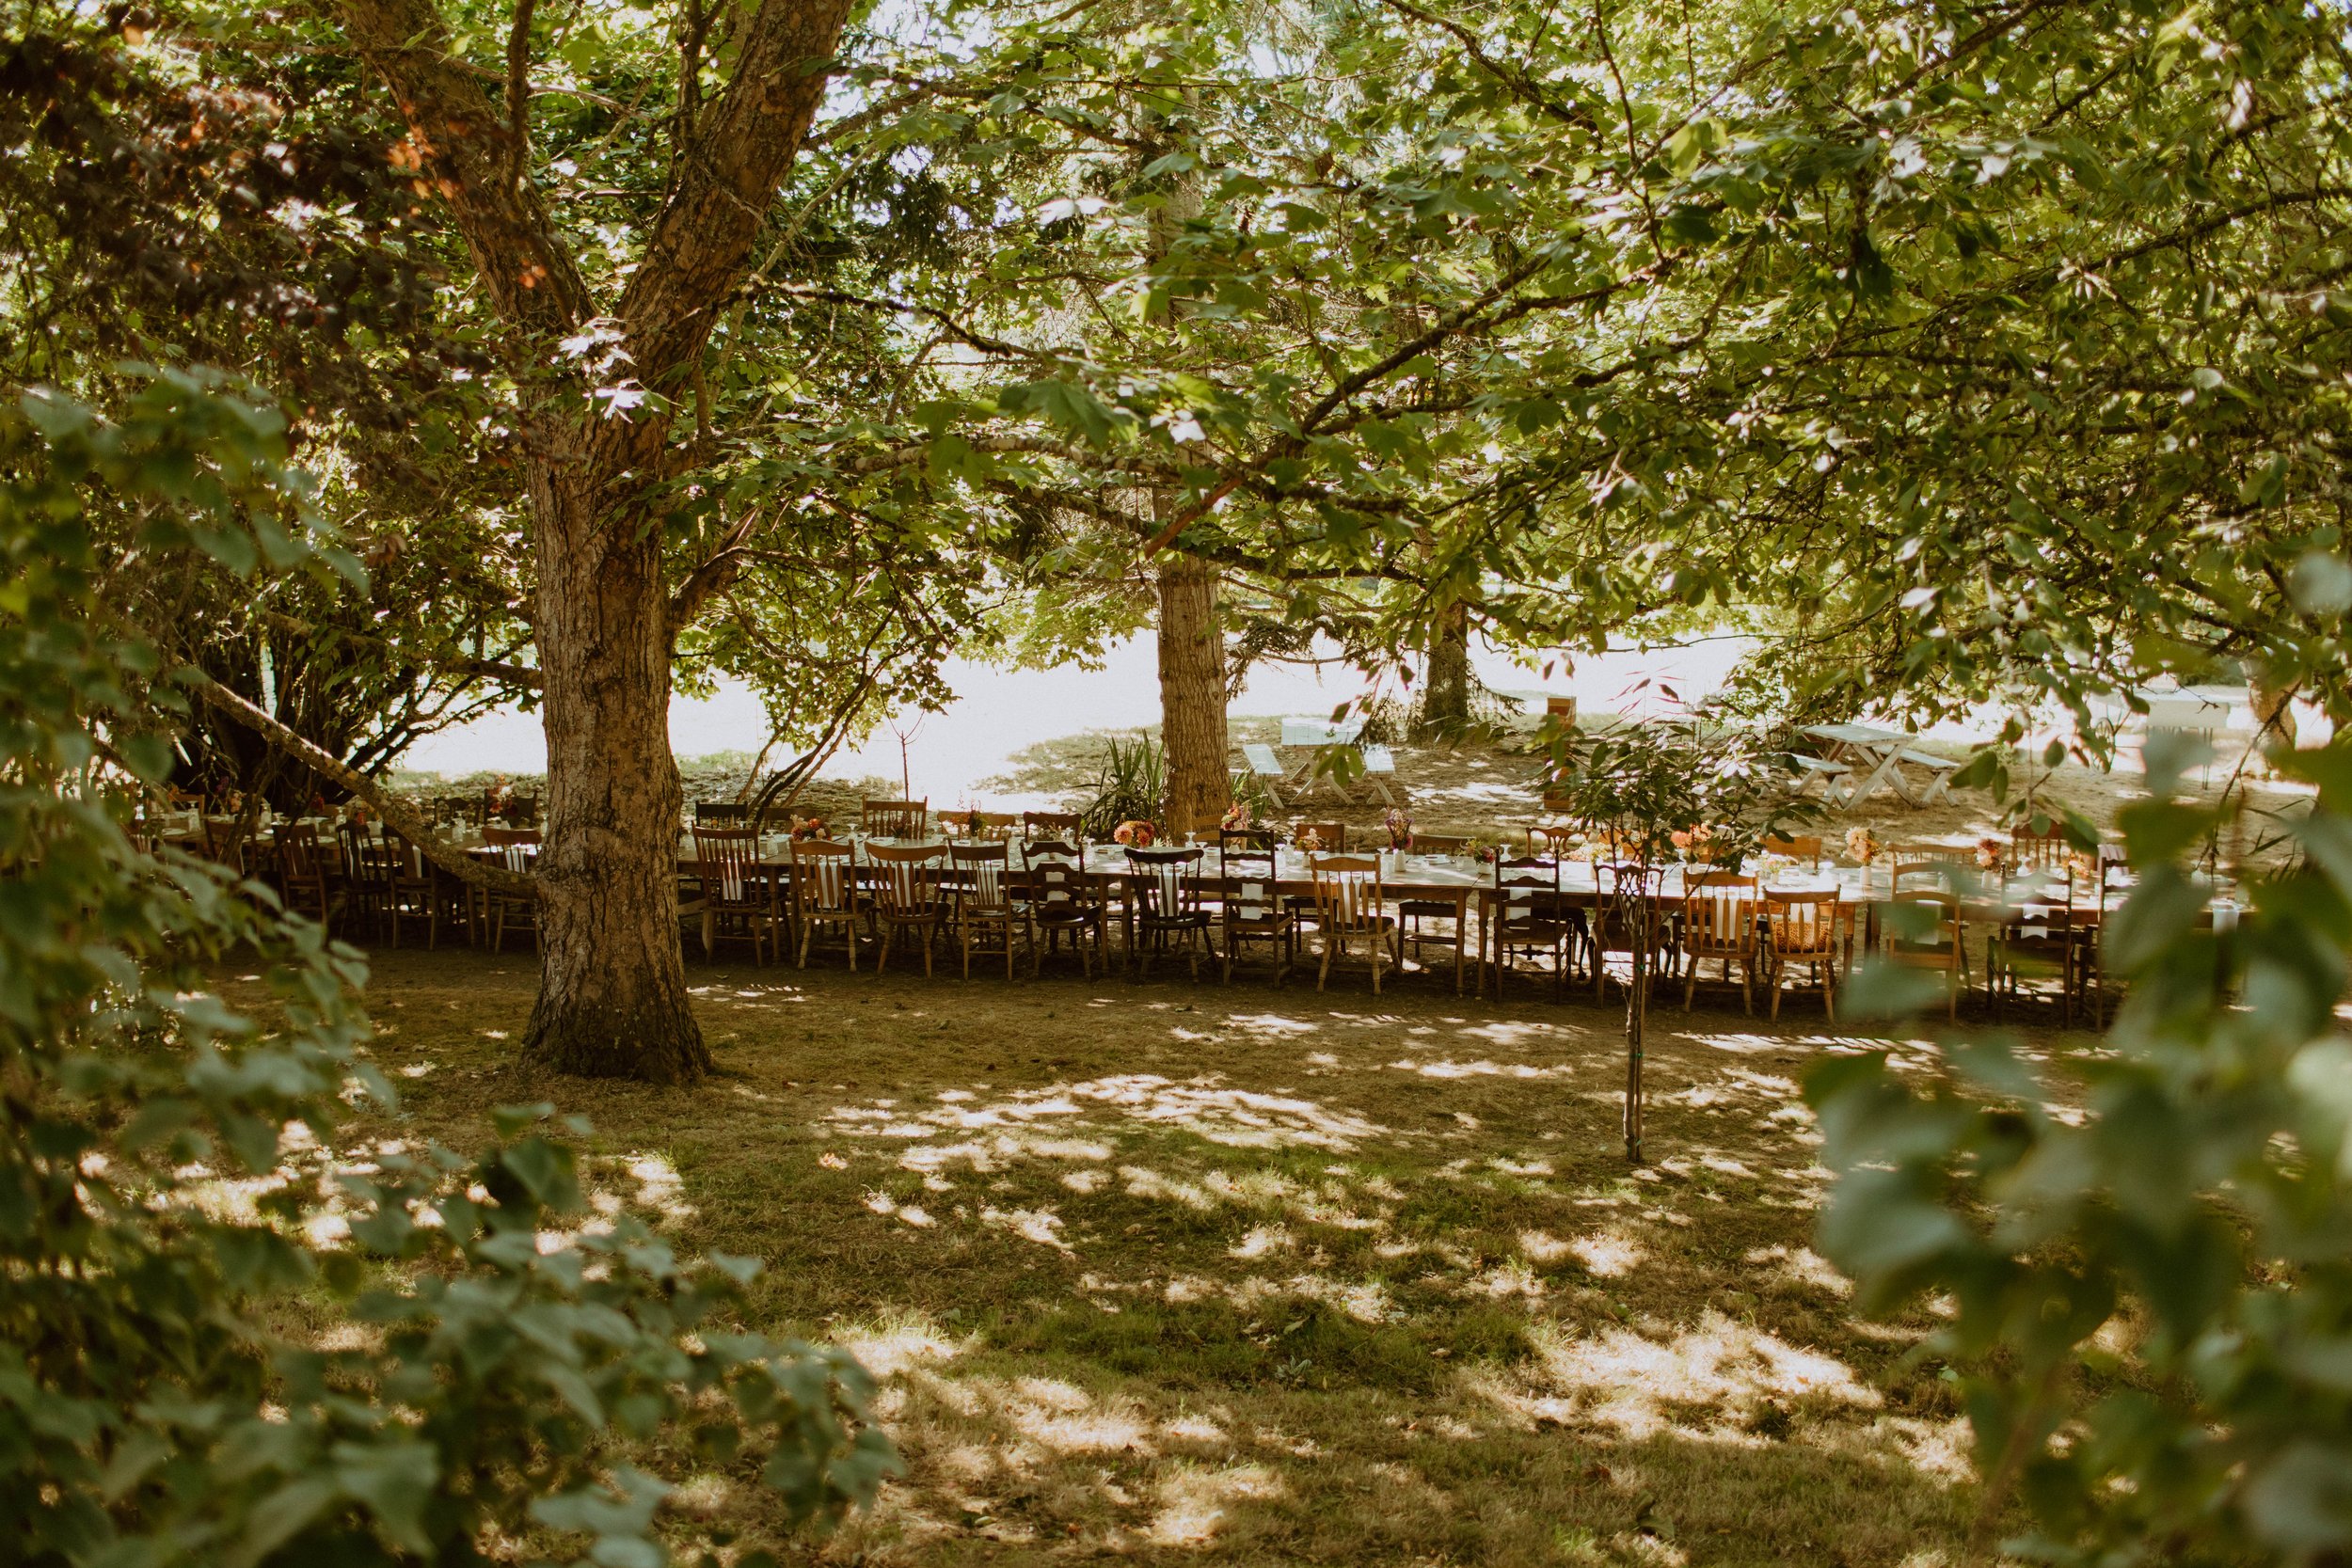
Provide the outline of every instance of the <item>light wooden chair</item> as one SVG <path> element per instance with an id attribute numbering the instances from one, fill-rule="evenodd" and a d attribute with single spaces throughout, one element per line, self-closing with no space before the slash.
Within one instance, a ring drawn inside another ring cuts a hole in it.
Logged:
<path id="1" fill-rule="evenodd" d="M 693 831 L 700 890 L 699 908 L 702 939 L 706 956 L 712 956 L 717 939 L 729 934 L 745 935 L 751 940 L 755 967 L 763 965 L 766 947 L 774 945 L 780 960 L 782 956 L 777 900 L 772 881 L 760 863 L 759 836 L 755 829 L 698 826 Z"/>
<path id="2" fill-rule="evenodd" d="M 1451 949 L 1454 955 L 1454 989 L 1457 995 L 1462 991 L 1466 961 L 1472 959 L 1470 949 L 1477 937 L 1476 924 L 1469 910 L 1472 890 L 1465 887 L 1450 897 L 1427 892 L 1400 900 L 1396 906 L 1401 947 L 1417 959 L 1424 945 Z M 1414 833 L 1411 853 L 1426 856 L 1468 854 L 1470 842 L 1467 837 Z M 1484 966 L 1482 954 L 1470 965 L 1475 990 L 1483 995 Z"/>
<path id="3" fill-rule="evenodd" d="M 1528 855 L 1563 859 L 1568 857 L 1586 838 L 1588 830 L 1581 825 L 1534 824 L 1524 829 Z"/>
<path id="4" fill-rule="evenodd" d="M 1686 877 L 1680 939 L 1684 969 L 1686 1014 L 1692 1007 L 1702 960 L 1720 960 L 1726 985 L 1735 962 L 1739 966 L 1744 1013 L 1753 1014 L 1753 990 L 1758 968 L 1757 924 L 1762 912 L 1759 883 L 1756 879 L 1722 872 Z"/>
<path id="5" fill-rule="evenodd" d="M 1964 925 L 1957 894 L 1942 890 L 1899 890 L 1894 895 L 1895 911 L 1891 912 L 1884 940 L 1884 955 L 1889 963 L 1940 973 L 1946 976 L 1947 1017 L 1956 1019 L 1958 997 L 1965 982 Z M 1923 927 L 1915 934 L 1906 934 L 1903 927 L 1908 923 Z M 1901 912 L 1907 909 L 1917 911 L 1907 923 Z"/>
<path id="6" fill-rule="evenodd" d="M 1020 839 L 1024 844 L 1052 842 L 1069 845 L 1076 844 L 1081 833 L 1083 819 L 1079 814 L 1026 812 L 1021 815 Z"/>
<path id="7" fill-rule="evenodd" d="M 928 833 L 929 813 L 927 800 L 866 800 L 861 802 L 860 826 L 869 837 L 904 840 L 919 840 Z"/>
<path id="8" fill-rule="evenodd" d="M 509 921 L 531 933 L 535 947 L 539 930 L 536 900 L 485 889 L 478 905 L 494 951 L 502 951 L 504 935 Z M 484 845 L 498 851 L 497 858 L 506 870 L 528 872 L 536 864 L 532 852 L 543 841 L 539 830 L 494 827 L 484 829 Z"/>
<path id="9" fill-rule="evenodd" d="M 1840 897 L 1836 892 L 1768 893 L 1764 894 L 1770 1014 L 1776 1021 L 1786 976 L 1791 966 L 1802 964 L 1811 965 L 1813 982 L 1819 986 L 1827 1018 L 1835 1020 L 1834 986 L 1840 948 Z"/>
<path id="10" fill-rule="evenodd" d="M 1767 835 L 1761 840 L 1760 849 L 1764 854 L 1781 855 L 1804 863 L 1811 869 L 1819 870 L 1824 857 L 1823 839 L 1817 835 Z"/>
<path id="11" fill-rule="evenodd" d="M 796 840 L 791 843 L 790 907 L 792 922 L 797 930 L 797 967 L 806 969 L 810 949 L 820 927 L 834 926 L 842 929 L 850 972 L 855 973 L 859 929 L 864 921 L 851 846 L 835 840 Z"/>
<path id="12" fill-rule="evenodd" d="M 941 866 L 946 851 L 935 846 L 893 846 L 869 843 L 865 849 L 874 876 L 870 911 L 881 942 L 876 963 L 877 976 L 882 972 L 899 933 L 914 933 L 919 939 L 927 978 L 933 974 L 934 947 L 943 920 Z"/>
<path id="13" fill-rule="evenodd" d="M 1396 922 L 1385 912 L 1380 863 L 1376 857 L 1311 856 L 1308 863 L 1322 956 L 1317 990 L 1325 990 L 1335 957 L 1343 956 L 1359 940 L 1366 944 L 1374 995 L 1379 994 L 1383 959 L 1397 938 Z"/>
<path id="14" fill-rule="evenodd" d="M 1595 868 L 1597 889 L 1590 935 L 1595 997 L 1604 997 L 1609 977 L 1608 958 L 1613 954 L 1625 954 L 1629 965 L 1645 925 L 1649 931 L 1644 968 L 1651 984 L 1672 977 L 1672 927 L 1664 911 L 1655 908 L 1662 886 L 1663 868 L 1629 863 L 1601 862 Z"/>
<path id="15" fill-rule="evenodd" d="M 949 846 L 948 860 L 954 881 L 950 917 L 961 951 L 964 979 L 969 980 L 975 946 L 993 933 L 1000 939 L 1009 980 L 1013 976 L 1015 929 L 1029 933 L 1032 946 L 1035 939 L 1025 907 L 1016 900 L 1009 872 L 1009 847 L 1000 841 L 986 843 L 960 843 Z"/>

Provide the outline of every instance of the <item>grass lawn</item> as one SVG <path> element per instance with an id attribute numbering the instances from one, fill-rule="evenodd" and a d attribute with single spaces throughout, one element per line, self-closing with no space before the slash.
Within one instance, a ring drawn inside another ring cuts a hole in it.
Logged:
<path id="1" fill-rule="evenodd" d="M 404 1119 L 354 1129 L 369 1137 L 480 1144 L 488 1105 L 544 1098 L 593 1118 L 596 1183 L 639 1203 L 688 1246 L 763 1257 L 755 1327 L 847 1342 L 887 1382 L 881 1409 L 910 1466 L 876 1509 L 824 1544 L 785 1543 L 787 1559 L 929 1564 L 1130 1559 L 1225 1563 L 1949 1563 L 1963 1557 L 1974 1503 L 1963 1423 L 1933 1369 L 1905 1364 L 1922 1325 L 1862 1323 L 1807 1241 L 1824 1179 L 1797 1085 L 1811 1059 L 1856 1043 L 1800 1001 L 1772 1026 L 1724 1005 L 1653 1014 L 1649 1169 L 1629 1170 L 1618 1141 L 1619 1015 L 1520 988 L 1507 1006 L 1455 998 L 1417 976 L 1375 1001 L 1357 974 L 1321 996 L 1305 985 L 974 980 L 706 965 L 691 971 L 723 1075 L 684 1092 L 525 1078 L 506 1064 L 532 999 L 529 955 L 379 953 L 370 997 L 383 1033 L 372 1051 L 407 1097 Z M 725 1531 L 776 1544 L 772 1510 L 732 1472 L 701 1477 L 680 1499 L 682 1545 Z"/>

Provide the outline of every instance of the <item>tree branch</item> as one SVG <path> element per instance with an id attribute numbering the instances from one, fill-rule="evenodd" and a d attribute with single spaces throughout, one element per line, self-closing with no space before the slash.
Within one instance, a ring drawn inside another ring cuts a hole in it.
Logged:
<path id="1" fill-rule="evenodd" d="M 538 887 L 534 878 L 486 863 L 440 837 L 414 807 L 322 750 L 193 665 L 186 665 L 182 673 L 198 694 L 225 715 L 261 735 L 268 742 L 374 807 L 387 822 L 418 848 L 428 861 L 471 886 L 508 896 L 537 898 Z"/>

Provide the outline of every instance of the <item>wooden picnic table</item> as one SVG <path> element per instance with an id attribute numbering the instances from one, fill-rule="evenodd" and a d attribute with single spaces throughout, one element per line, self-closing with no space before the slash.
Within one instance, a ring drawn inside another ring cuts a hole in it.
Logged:
<path id="1" fill-rule="evenodd" d="M 1827 761 L 1846 768 L 1844 779 L 1829 778 L 1825 786 L 1832 801 L 1851 811 L 1883 787 L 1889 788 L 1914 808 L 1948 799 L 1949 781 L 1959 765 L 1917 747 L 1918 736 L 1851 721 L 1848 723 L 1806 726 L 1802 733 L 1825 744 Z M 1929 775 L 1928 784 L 1916 790 L 1902 769 L 1905 763 L 1923 768 Z"/>

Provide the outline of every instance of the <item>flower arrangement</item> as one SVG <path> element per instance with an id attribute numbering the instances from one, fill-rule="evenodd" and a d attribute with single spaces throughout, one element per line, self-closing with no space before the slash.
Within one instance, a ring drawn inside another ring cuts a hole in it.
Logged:
<path id="1" fill-rule="evenodd" d="M 954 831 L 960 831 L 969 837 L 981 837 L 985 832 L 983 814 L 977 807 L 966 808 L 961 814 L 946 816 L 944 819 L 944 825 Z"/>
<path id="2" fill-rule="evenodd" d="M 1295 847 L 1301 853 L 1318 853 L 1324 847 L 1319 833 L 1315 829 L 1309 827 L 1299 832 L 1295 840 Z"/>
<path id="3" fill-rule="evenodd" d="M 789 836 L 795 842 L 813 841 L 827 837 L 829 829 L 826 820 L 820 816 L 803 817 L 796 815 L 791 818 Z"/>
<path id="4" fill-rule="evenodd" d="M 1986 836 L 1977 844 L 1975 851 L 1976 863 L 1979 869 L 1989 872 L 1997 871 L 2002 863 L 2004 847 L 1999 839 Z"/>
<path id="5" fill-rule="evenodd" d="M 1864 826 L 1857 826 L 1848 831 L 1845 841 L 1845 848 L 1850 859 L 1866 867 L 1873 863 L 1882 847 L 1870 830 Z"/>
<path id="6" fill-rule="evenodd" d="M 1252 814 L 1247 801 L 1236 800 L 1225 812 L 1219 824 L 1224 832 L 1238 832 L 1249 830 L 1253 825 Z"/>
<path id="7" fill-rule="evenodd" d="M 1497 861 L 1501 853 L 1499 845 L 1473 838 L 1467 850 L 1475 863 L 1489 864 Z"/>
<path id="8" fill-rule="evenodd" d="M 1400 808 L 1391 807 L 1385 815 L 1384 822 L 1391 847 L 1397 849 L 1409 849 L 1412 844 L 1413 825 L 1411 817 Z"/>
<path id="9" fill-rule="evenodd" d="M 1128 819 L 1118 824 L 1112 834 L 1113 842 L 1122 846 L 1140 848 L 1152 847 L 1156 837 L 1156 829 L 1151 821 L 1139 819 Z"/>
<path id="10" fill-rule="evenodd" d="M 1683 830 L 1672 832 L 1669 836 L 1674 847 L 1687 861 L 1705 861 L 1711 855 L 1712 830 L 1704 823 Z"/>

